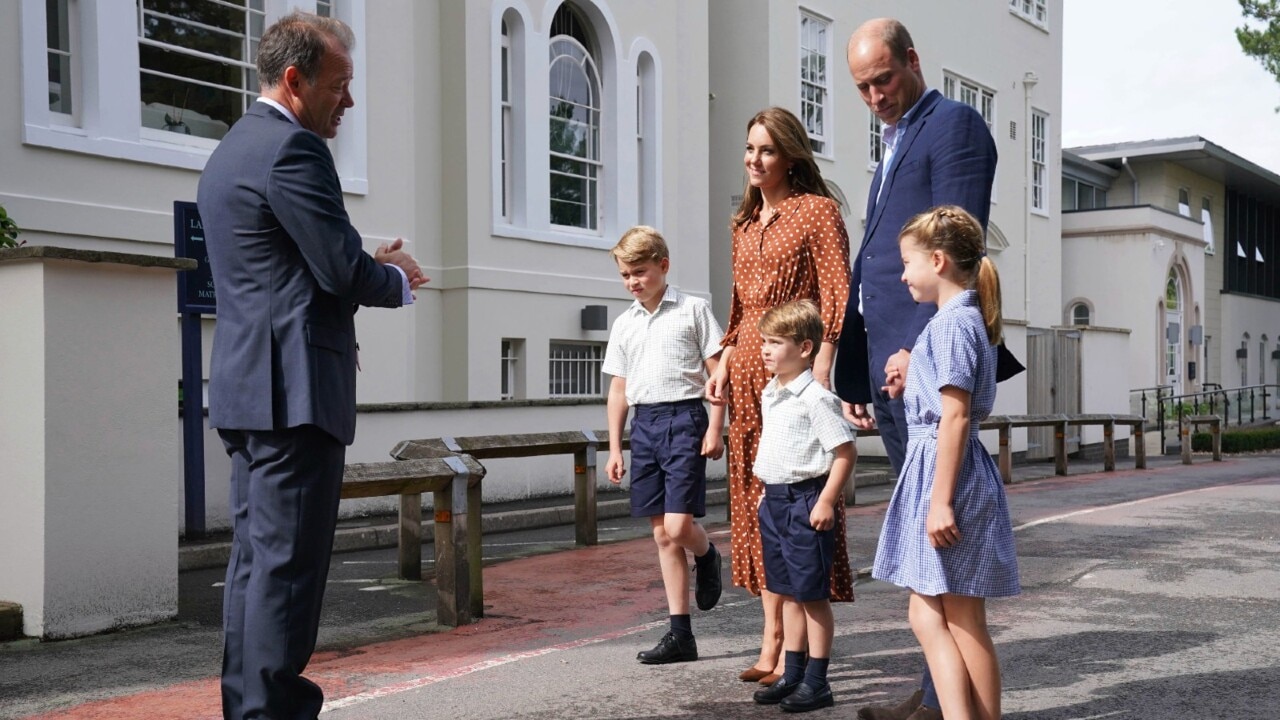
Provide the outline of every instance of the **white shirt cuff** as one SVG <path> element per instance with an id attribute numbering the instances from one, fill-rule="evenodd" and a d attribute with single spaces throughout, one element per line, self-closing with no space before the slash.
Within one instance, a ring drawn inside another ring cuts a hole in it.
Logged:
<path id="1" fill-rule="evenodd" d="M 388 265 L 397 271 L 400 275 L 402 279 L 402 297 L 403 305 L 410 305 L 414 303 L 414 299 L 410 287 L 409 281 L 404 270 L 393 264 L 388 263 Z"/>

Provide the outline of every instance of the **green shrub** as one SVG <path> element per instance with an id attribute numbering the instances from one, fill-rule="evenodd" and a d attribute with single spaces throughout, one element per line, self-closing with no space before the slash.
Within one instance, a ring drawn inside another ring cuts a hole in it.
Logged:
<path id="1" fill-rule="evenodd" d="M 17 236 L 20 230 L 7 213 L 3 206 L 0 206 L 0 248 L 13 247 L 17 247 L 22 244 L 17 241 Z"/>
<path id="2" fill-rule="evenodd" d="M 1247 429 L 1227 430 L 1222 432 L 1222 452 L 1227 453 L 1236 453 L 1275 449 L 1280 448 L 1280 427 L 1266 427 Z M 1211 434 L 1207 432 L 1197 432 L 1192 435 L 1192 450 L 1199 452 L 1210 452 L 1212 448 Z"/>

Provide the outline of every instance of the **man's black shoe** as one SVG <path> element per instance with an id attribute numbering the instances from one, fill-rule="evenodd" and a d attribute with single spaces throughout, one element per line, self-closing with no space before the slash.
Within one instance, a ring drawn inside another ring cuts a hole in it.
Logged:
<path id="1" fill-rule="evenodd" d="M 709 545 L 708 555 L 712 555 L 700 561 L 695 557 L 696 588 L 695 596 L 697 606 L 701 611 L 706 611 L 715 607 L 722 594 L 722 565 L 721 556 L 714 545 Z"/>
<path id="2" fill-rule="evenodd" d="M 809 685 L 802 683 L 799 687 L 788 696 L 780 701 L 780 708 L 787 712 L 804 712 L 834 706 L 834 701 L 829 684 L 824 684 L 821 690 L 815 690 Z"/>
<path id="3" fill-rule="evenodd" d="M 755 691 L 753 698 L 757 704 L 768 705 L 777 704 L 796 691 L 803 681 L 788 681 L 784 675 L 771 685 Z"/>
<path id="4" fill-rule="evenodd" d="M 679 639 L 673 631 L 668 631 L 652 650 L 644 651 L 637 654 L 637 659 L 644 664 L 662 664 L 693 661 L 699 659 L 695 637 L 690 636 L 686 639 Z"/>

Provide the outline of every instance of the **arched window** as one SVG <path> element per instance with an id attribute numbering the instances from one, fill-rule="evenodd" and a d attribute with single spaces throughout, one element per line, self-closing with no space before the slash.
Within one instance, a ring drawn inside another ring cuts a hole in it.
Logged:
<path id="1" fill-rule="evenodd" d="M 566 1 L 557 11 L 552 23 L 549 58 L 549 88 L 550 216 L 552 225 L 579 228 L 595 231 L 599 229 L 600 215 L 599 185 L 602 169 L 600 138 L 602 101 L 601 84 L 588 24 L 576 8 Z"/>
<path id="2" fill-rule="evenodd" d="M 1082 302 L 1075 304 L 1071 310 L 1071 324 L 1074 325 L 1086 326 L 1090 325 L 1091 315 L 1089 306 Z"/>
<path id="3" fill-rule="evenodd" d="M 1180 311 L 1182 301 L 1181 294 L 1181 281 L 1176 270 L 1171 270 L 1167 280 L 1165 300 L 1165 306 L 1168 311 Z"/>
<path id="4" fill-rule="evenodd" d="M 657 117 L 656 72 L 654 58 L 647 52 L 641 52 L 637 61 L 636 94 L 636 117 L 638 216 L 640 224 L 655 226 L 660 223 L 657 211 L 658 203 L 657 162 L 658 140 L 656 133 Z"/>

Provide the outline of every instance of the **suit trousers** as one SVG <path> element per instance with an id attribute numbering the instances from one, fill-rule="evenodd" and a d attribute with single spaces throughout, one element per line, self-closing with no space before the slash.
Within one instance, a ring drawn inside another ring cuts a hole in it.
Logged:
<path id="1" fill-rule="evenodd" d="M 218 430 L 232 463 L 230 495 L 233 539 L 224 592 L 224 652 L 222 674 L 222 699 L 224 720 L 315 720 L 324 701 L 321 689 L 302 674 L 314 650 L 332 549 L 345 457 L 345 445 L 313 424 L 277 431 Z"/>
<path id="2" fill-rule="evenodd" d="M 885 384 L 884 362 L 878 363 L 871 361 L 870 375 L 872 385 L 871 390 L 876 424 L 896 480 L 901 473 L 905 459 L 907 435 L 908 431 L 903 397 L 891 398 L 881 389 Z"/>

